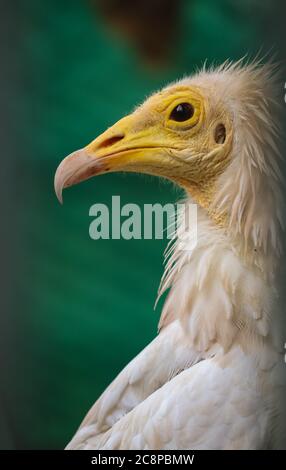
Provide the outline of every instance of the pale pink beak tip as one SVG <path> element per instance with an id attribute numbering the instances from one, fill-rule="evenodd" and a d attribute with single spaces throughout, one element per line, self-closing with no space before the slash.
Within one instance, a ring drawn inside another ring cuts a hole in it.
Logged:
<path id="1" fill-rule="evenodd" d="M 63 205 L 63 200 L 62 191 L 63 189 L 62 178 L 60 178 L 61 174 L 57 169 L 55 176 L 54 183 L 54 187 L 57 198 L 61 205 L 62 203 Z"/>

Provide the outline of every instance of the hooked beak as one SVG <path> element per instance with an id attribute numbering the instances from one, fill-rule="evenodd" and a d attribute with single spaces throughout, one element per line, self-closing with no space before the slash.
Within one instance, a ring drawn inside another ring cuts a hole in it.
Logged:
<path id="1" fill-rule="evenodd" d="M 151 126 L 140 128 L 136 123 L 136 119 L 133 113 L 119 121 L 84 148 L 74 152 L 69 155 L 61 162 L 56 171 L 54 183 L 56 195 L 62 204 L 62 192 L 64 188 L 77 184 L 94 176 L 107 172 L 121 171 L 134 172 L 143 172 L 148 174 L 165 175 L 164 168 L 169 168 L 172 161 L 172 142 L 161 133 L 156 126 Z"/>

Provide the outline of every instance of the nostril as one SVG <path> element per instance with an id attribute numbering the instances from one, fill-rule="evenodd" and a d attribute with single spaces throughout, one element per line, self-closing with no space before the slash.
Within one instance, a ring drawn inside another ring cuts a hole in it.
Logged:
<path id="1" fill-rule="evenodd" d="M 113 145 L 123 139 L 126 136 L 123 134 L 118 134 L 104 140 L 98 147 L 98 148 L 102 148 L 109 147 Z"/>

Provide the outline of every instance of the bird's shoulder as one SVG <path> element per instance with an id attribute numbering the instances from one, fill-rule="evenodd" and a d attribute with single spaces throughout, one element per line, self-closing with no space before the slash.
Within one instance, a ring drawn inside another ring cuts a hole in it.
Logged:
<path id="1" fill-rule="evenodd" d="M 259 377 L 252 359 L 243 353 L 239 347 L 232 351 L 230 362 L 221 363 L 218 357 L 205 359 L 178 374 L 143 400 L 105 432 L 95 435 L 93 425 L 83 427 L 78 442 L 78 448 L 95 449 L 184 449 L 188 448 L 227 449 L 259 448 L 265 435 L 267 417 L 259 385 Z"/>

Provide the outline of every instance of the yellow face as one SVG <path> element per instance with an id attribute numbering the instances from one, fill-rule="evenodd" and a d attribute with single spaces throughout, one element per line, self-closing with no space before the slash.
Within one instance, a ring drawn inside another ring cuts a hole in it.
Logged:
<path id="1" fill-rule="evenodd" d="M 135 172 L 140 172 L 165 177 L 188 189 L 200 192 L 211 185 L 222 172 L 228 163 L 232 137 L 231 120 L 221 105 L 212 103 L 203 91 L 193 86 L 174 85 L 152 96 L 131 114 L 123 118 L 84 148 L 73 153 L 64 159 L 58 167 L 55 177 L 55 188 L 60 201 L 63 188 L 67 187 L 99 174 L 118 171 Z"/>

